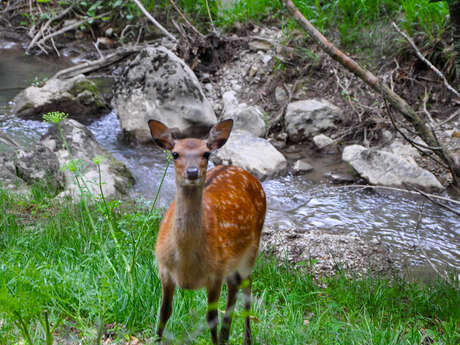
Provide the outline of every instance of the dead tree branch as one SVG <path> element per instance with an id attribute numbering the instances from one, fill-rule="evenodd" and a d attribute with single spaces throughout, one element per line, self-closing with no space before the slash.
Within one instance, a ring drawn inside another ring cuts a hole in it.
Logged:
<path id="1" fill-rule="evenodd" d="M 437 127 L 439 127 L 452 120 L 459 115 L 460 115 L 460 109 L 459 109 L 456 111 L 450 116 L 445 120 L 438 124 Z"/>
<path id="2" fill-rule="evenodd" d="M 90 20 L 92 18 L 86 18 L 75 23 L 67 26 L 59 30 L 44 37 L 37 42 L 36 45 L 40 46 L 41 45 L 48 40 L 54 37 L 64 33 L 68 31 L 73 30 L 79 27 L 83 24 Z M 108 14 L 109 13 L 105 13 L 97 17 L 100 17 Z"/>
<path id="3" fill-rule="evenodd" d="M 34 37 L 26 49 L 26 53 L 28 53 L 34 46 L 39 38 L 44 35 L 45 32 L 48 28 L 52 22 L 59 20 L 69 13 L 75 6 L 75 1 L 73 4 L 63 11 L 58 15 L 51 18 L 43 25 L 39 31 Z"/>
<path id="4" fill-rule="evenodd" d="M 444 84 L 448 90 L 452 92 L 455 96 L 460 97 L 460 93 L 453 88 L 448 82 L 446 78 L 441 71 L 436 68 L 430 61 L 423 56 L 411 38 L 397 26 L 397 24 L 393 22 L 392 25 L 397 32 L 401 35 L 402 35 L 415 51 L 417 56 L 431 69 L 442 79 Z"/>
<path id="5" fill-rule="evenodd" d="M 164 34 L 169 38 L 174 41 L 177 41 L 177 38 L 167 31 L 161 24 L 157 22 L 143 6 L 139 1 L 140 0 L 133 0 L 133 1 L 136 5 L 152 23 Z"/>
<path id="6" fill-rule="evenodd" d="M 204 40 L 205 38 L 205 36 L 194 26 L 189 21 L 182 12 L 177 6 L 173 0 L 169 0 L 171 4 L 178 13 L 189 27 L 202 39 Z M 186 38 L 185 36 L 184 38 Z"/>
<path id="7" fill-rule="evenodd" d="M 213 19 L 211 14 L 209 5 L 208 0 L 206 0 L 206 5 L 209 19 L 210 19 L 211 26 L 213 30 L 214 33 L 216 33 L 216 29 L 214 24 Z"/>
<path id="8" fill-rule="evenodd" d="M 345 185 L 343 186 L 332 187 L 330 188 L 339 189 L 346 189 L 350 188 L 359 189 L 374 189 L 378 190 L 379 189 L 398 192 L 402 192 L 404 193 L 420 195 L 421 194 L 417 191 L 412 190 L 393 187 L 377 185 Z M 460 201 L 455 200 L 451 199 L 438 195 L 426 193 L 424 193 L 425 195 L 423 196 L 427 196 L 433 199 L 437 199 L 449 202 L 450 203 L 460 206 Z"/>
<path id="9" fill-rule="evenodd" d="M 460 212 L 450 207 L 435 200 L 428 194 L 418 189 L 416 189 L 417 192 L 433 203 L 453 213 L 458 216 L 460 216 Z"/>
<path id="10" fill-rule="evenodd" d="M 415 227 L 414 230 L 416 234 L 418 242 L 418 245 L 423 255 L 432 268 L 443 280 L 448 281 L 448 277 L 447 277 L 438 270 L 426 252 L 426 251 L 421 244 L 421 240 L 420 236 L 419 231 L 418 232 L 423 217 L 423 213 L 424 203 L 421 206 L 421 208 L 417 222 Z"/>
<path id="11" fill-rule="evenodd" d="M 106 67 L 123 59 L 130 55 L 139 51 L 143 48 L 139 46 L 133 47 L 125 47 L 121 48 L 115 52 L 103 58 L 97 60 L 84 63 L 62 70 L 56 73 L 53 78 L 65 79 L 73 77 L 79 74 L 83 74 L 91 72 Z"/>
<path id="12" fill-rule="evenodd" d="M 389 116 L 394 129 L 412 146 L 423 155 L 426 155 L 445 168 L 449 168 L 446 164 L 435 158 L 431 155 L 431 152 L 428 152 L 421 149 L 426 149 L 431 151 L 440 150 L 441 150 L 441 147 L 429 147 L 420 143 L 418 143 L 408 137 L 399 127 L 396 123 L 393 117 L 392 112 L 385 98 L 384 100 L 385 106 L 387 110 L 387 112 Z"/>
<path id="13" fill-rule="evenodd" d="M 410 106 L 407 102 L 383 83 L 372 73 L 366 70 L 356 62 L 337 48 L 330 42 L 302 15 L 291 0 L 282 0 L 295 20 L 316 42 L 325 52 L 361 79 L 373 89 L 387 99 L 391 105 L 397 109 L 403 116 L 415 129 L 419 137 L 426 143 L 428 147 L 438 147 L 439 144 L 432 131 Z M 454 185 L 460 186 L 460 164 L 457 164 L 452 154 L 444 146 L 442 149 L 433 151 L 439 158 L 446 163 L 452 175 Z"/>

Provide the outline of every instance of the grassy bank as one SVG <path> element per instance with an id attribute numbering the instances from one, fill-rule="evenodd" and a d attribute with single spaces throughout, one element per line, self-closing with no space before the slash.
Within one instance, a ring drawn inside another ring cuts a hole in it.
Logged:
<path id="1" fill-rule="evenodd" d="M 0 344 L 18 344 L 20 338 L 29 338 L 33 344 L 44 344 L 49 323 L 48 340 L 57 339 L 59 344 L 98 344 L 100 340 L 110 336 L 113 343 L 125 344 L 129 336 L 133 335 L 148 344 L 152 344 L 160 296 L 160 286 L 153 249 L 162 210 L 150 212 L 146 204 L 131 202 L 112 202 L 106 205 L 102 199 L 89 208 L 83 203 L 55 202 L 46 191 L 35 187 L 31 198 L 25 200 L 0 189 Z M 392 281 L 378 277 L 348 278 L 342 275 L 317 280 L 268 255 L 260 255 L 254 274 L 253 330 L 256 344 L 459 344 L 460 294 L 458 282 L 451 285 L 438 280 L 427 284 L 409 283 L 397 278 Z M 167 337 L 175 344 L 209 344 L 209 334 L 205 321 L 206 299 L 203 291 L 180 291 L 175 298 L 173 316 L 167 328 Z M 237 310 L 231 340 L 232 344 L 241 344 L 243 326 L 240 306 Z M 224 310 L 223 297 L 219 309 Z"/>

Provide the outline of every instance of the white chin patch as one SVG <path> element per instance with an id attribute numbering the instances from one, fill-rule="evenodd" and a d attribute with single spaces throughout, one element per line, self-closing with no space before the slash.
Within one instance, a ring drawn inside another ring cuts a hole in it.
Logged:
<path id="1" fill-rule="evenodd" d="M 200 179 L 191 180 L 186 178 L 185 180 L 184 178 L 182 185 L 185 186 L 196 186 L 200 185 Z"/>

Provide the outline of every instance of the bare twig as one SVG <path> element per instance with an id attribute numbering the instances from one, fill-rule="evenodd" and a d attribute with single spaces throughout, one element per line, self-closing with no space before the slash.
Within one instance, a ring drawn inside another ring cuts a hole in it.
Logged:
<path id="1" fill-rule="evenodd" d="M 460 115 L 460 109 L 458 109 L 458 110 L 454 112 L 451 116 L 437 125 L 437 127 L 439 127 L 452 120 L 459 115 Z"/>
<path id="2" fill-rule="evenodd" d="M 393 187 L 377 185 L 346 185 L 342 186 L 332 187 L 330 188 L 339 189 L 353 188 L 360 189 L 379 189 L 392 191 L 408 193 L 409 194 L 420 195 L 420 193 L 416 191 L 412 190 Z M 425 195 L 435 199 L 443 200 L 453 204 L 460 205 L 460 201 L 454 200 L 441 196 L 433 194 L 425 193 L 424 192 Z"/>
<path id="3" fill-rule="evenodd" d="M 45 30 L 48 29 L 49 25 L 54 21 L 58 20 L 62 18 L 74 8 L 75 4 L 75 1 L 74 3 L 58 15 L 51 18 L 41 27 L 39 31 L 34 37 L 26 49 L 26 52 L 29 52 L 30 50 L 35 44 L 40 37 L 40 36 L 44 35 Z"/>
<path id="4" fill-rule="evenodd" d="M 164 34 L 169 38 L 174 41 L 177 41 L 177 38 L 167 31 L 161 24 L 157 22 L 143 6 L 140 2 L 139 0 L 133 0 L 133 1 L 136 5 L 152 23 Z"/>
<path id="5" fill-rule="evenodd" d="M 216 32 L 216 28 L 215 28 L 214 24 L 210 10 L 210 9 L 209 5 L 208 0 L 205 0 L 208 14 L 213 32 Z"/>
<path id="6" fill-rule="evenodd" d="M 426 198 L 433 203 L 439 206 L 448 210 L 458 216 L 460 216 L 460 212 L 450 207 L 435 200 L 428 194 L 418 189 L 415 189 L 417 192 Z"/>
<path id="7" fill-rule="evenodd" d="M 411 38 L 398 27 L 397 24 L 393 22 L 392 25 L 399 34 L 403 36 L 415 51 L 418 57 L 426 64 L 442 79 L 444 84 L 448 90 L 452 92 L 455 96 L 460 97 L 460 93 L 451 86 L 448 82 L 446 78 L 441 71 L 440 71 L 427 59 L 423 56 Z"/>
<path id="8" fill-rule="evenodd" d="M 416 142 L 408 137 L 396 124 L 394 119 L 392 115 L 391 109 L 389 107 L 385 98 L 384 97 L 384 102 L 391 122 L 396 131 L 401 134 L 406 141 L 418 151 L 424 155 L 426 155 L 439 164 L 445 168 L 448 168 L 445 163 L 432 156 L 430 153 L 423 150 L 420 148 L 424 148 L 429 150 L 434 151 L 441 149 L 441 148 L 434 147 L 430 147 Z"/>
<path id="9" fill-rule="evenodd" d="M 425 92 L 423 100 L 423 110 L 429 120 L 431 124 L 432 125 L 436 125 L 436 123 L 433 119 L 430 113 L 428 112 L 427 107 L 426 105 L 429 99 L 429 94 L 425 87 Z"/>
<path id="10" fill-rule="evenodd" d="M 343 85 L 338 74 L 338 72 L 336 68 L 332 68 L 333 71 L 336 78 L 337 84 L 341 89 L 343 91 L 341 92 L 345 97 L 345 98 L 354 112 L 358 117 L 358 122 L 362 122 L 362 116 L 363 112 L 359 112 L 355 107 L 351 99 L 351 98 L 349 90 L 349 86 L 350 82 L 348 85 Z"/>
<path id="11" fill-rule="evenodd" d="M 169 0 L 171 4 L 178 13 L 189 27 L 202 39 L 203 39 L 206 37 L 188 20 L 182 12 L 177 6 L 173 0 Z"/>
<path id="12" fill-rule="evenodd" d="M 55 43 L 54 38 L 51 38 L 51 42 L 53 47 L 55 51 L 57 56 L 59 57 L 61 56 L 58 49 L 57 48 Z"/>
<path id="13" fill-rule="evenodd" d="M 99 55 L 100 59 L 104 59 L 104 55 L 102 53 L 99 48 L 99 44 L 100 42 L 98 38 L 95 43 L 94 41 L 93 44 L 95 47 Z"/>
<path id="14" fill-rule="evenodd" d="M 129 28 L 134 27 L 136 27 L 136 25 L 129 24 L 125 26 L 120 35 L 120 41 L 122 41 L 123 43 L 124 37 Z"/>
<path id="15" fill-rule="evenodd" d="M 81 20 L 73 24 L 67 26 L 53 33 L 46 36 L 39 40 L 39 41 L 35 44 L 40 45 L 47 41 L 47 40 L 64 33 L 71 30 L 78 28 L 81 25 L 85 23 L 91 19 L 89 18 L 85 18 L 87 19 Z"/>
<path id="16" fill-rule="evenodd" d="M 422 253 L 425 258 L 425 259 L 430 265 L 437 275 L 443 279 L 444 281 L 448 281 L 448 277 L 443 273 L 440 272 L 436 267 L 426 252 L 424 248 L 421 244 L 421 240 L 420 236 L 419 231 L 418 232 L 423 217 L 423 213 L 424 203 L 422 203 L 419 215 L 414 231 L 416 234 L 418 242 L 418 246 L 422 252 Z"/>
<path id="17" fill-rule="evenodd" d="M 141 39 L 142 33 L 143 33 L 144 25 L 142 24 L 139 29 L 138 34 L 136 41 L 136 45 L 138 45 Z"/>
<path id="18" fill-rule="evenodd" d="M 111 54 L 106 56 L 105 58 L 80 64 L 60 71 L 56 73 L 53 77 L 54 78 L 64 79 L 73 77 L 74 76 L 80 74 L 88 73 L 102 68 L 112 64 L 130 55 L 139 51 L 143 47 L 138 47 L 124 47 Z"/>
<path id="19" fill-rule="evenodd" d="M 267 131 L 268 131 L 279 123 L 283 123 L 284 118 L 287 108 L 291 101 L 293 97 L 295 91 L 300 80 L 296 80 L 290 89 L 284 84 L 283 86 L 286 91 L 287 89 L 288 96 L 286 100 L 277 115 L 272 119 L 267 127 Z"/>

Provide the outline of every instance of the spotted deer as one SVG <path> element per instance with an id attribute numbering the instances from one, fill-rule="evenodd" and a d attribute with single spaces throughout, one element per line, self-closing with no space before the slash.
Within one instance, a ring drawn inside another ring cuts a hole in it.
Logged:
<path id="1" fill-rule="evenodd" d="M 162 286 L 162 299 L 156 340 L 161 341 L 164 329 L 172 311 L 172 300 L 176 288 L 191 289 L 206 288 L 208 301 L 207 318 L 213 344 L 228 344 L 233 313 L 239 288 L 243 289 L 245 314 L 244 331 L 244 345 L 252 344 L 249 313 L 251 298 L 250 274 L 256 259 L 266 211 L 266 197 L 261 183 L 252 175 L 239 167 L 220 165 L 207 172 L 208 162 L 211 152 L 223 146 L 229 137 L 233 124 L 233 120 L 225 120 L 212 127 L 206 140 L 192 138 L 174 140 L 169 129 L 159 121 L 151 120 L 148 123 L 153 138 L 159 146 L 170 151 L 174 159 L 176 195 L 161 224 L 155 249 Z M 218 338 L 218 312 L 217 305 L 224 280 L 228 288 L 227 305 Z"/>

